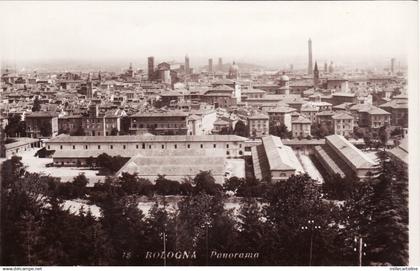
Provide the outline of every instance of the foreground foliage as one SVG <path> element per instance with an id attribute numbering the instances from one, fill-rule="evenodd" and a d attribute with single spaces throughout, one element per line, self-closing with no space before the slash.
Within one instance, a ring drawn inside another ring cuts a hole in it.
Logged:
<path id="1" fill-rule="evenodd" d="M 87 188 L 88 181 L 84 175 L 76 176 L 73 182 L 64 184 L 52 177 L 26 172 L 19 158 L 15 157 L 3 162 L 1 176 L 1 231 L 2 245 L 1 264 L 6 265 L 236 265 L 358 265 L 358 255 L 353 250 L 353 238 L 362 236 L 367 244 L 363 265 L 406 265 L 408 257 L 408 217 L 407 188 L 408 182 L 406 170 L 383 154 L 375 176 L 368 182 L 354 182 L 346 186 L 345 201 L 339 203 L 326 197 L 321 188 L 307 175 L 293 176 L 284 182 L 269 183 L 233 178 L 222 186 L 216 183 L 210 172 L 201 172 L 192 179 L 179 184 L 159 175 L 154 184 L 135 175 L 124 174 L 120 177 L 108 177 L 105 182 Z M 88 210 L 82 209 L 76 215 L 63 208 L 64 200 L 80 198 L 100 207 L 102 216 L 96 217 Z M 229 259 L 212 257 L 210 253 L 215 252 L 257 253 L 259 257 L 251 259 Z M 139 198 L 146 196 L 153 198 L 155 203 L 148 213 L 144 213 L 138 208 Z M 196 256 L 179 259 L 169 258 L 165 260 L 161 252 L 168 251 L 185 251 Z M 226 191 L 233 191 L 240 199 L 238 210 L 228 209 Z M 176 204 L 167 202 L 169 195 L 178 195 Z M 148 252 L 161 253 L 159 257 L 146 258 Z"/>

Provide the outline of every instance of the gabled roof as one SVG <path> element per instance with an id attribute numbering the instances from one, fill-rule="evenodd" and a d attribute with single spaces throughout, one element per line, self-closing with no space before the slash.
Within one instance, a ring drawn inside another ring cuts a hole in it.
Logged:
<path id="1" fill-rule="evenodd" d="M 345 110 L 351 105 L 353 104 L 351 103 L 346 102 L 335 106 L 332 107 L 335 109 L 340 109 Z"/>
<path id="2" fill-rule="evenodd" d="M 326 137 L 326 142 L 334 147 L 334 149 L 340 151 L 341 155 L 357 169 L 371 169 L 377 164 L 375 162 L 359 149 L 355 147 L 355 146 L 342 136 L 338 135 L 331 135 Z"/>
<path id="3" fill-rule="evenodd" d="M 304 172 L 302 167 L 291 147 L 283 145 L 279 137 L 272 136 L 262 137 L 262 140 L 267 157 L 270 168 L 270 170 L 286 170 L 284 171 L 294 170 L 300 172 Z"/>
<path id="4" fill-rule="evenodd" d="M 245 89 L 241 90 L 242 95 L 243 94 L 252 93 L 258 93 L 262 94 L 267 92 L 265 91 L 260 89 L 256 89 L 252 88 L 253 89 Z"/>
<path id="5" fill-rule="evenodd" d="M 302 116 L 300 116 L 296 119 L 291 121 L 293 122 L 291 123 L 298 123 L 307 124 L 311 124 L 311 121 L 306 118 Z"/>
<path id="6" fill-rule="evenodd" d="M 387 150 L 388 153 L 395 158 L 396 158 L 407 165 L 408 165 L 409 160 L 408 153 L 408 138 L 406 137 L 401 140 L 400 145 L 389 150 Z"/>
<path id="7" fill-rule="evenodd" d="M 367 112 L 371 115 L 390 115 L 390 113 L 380 108 L 376 107 L 373 107 Z"/>
<path id="8" fill-rule="evenodd" d="M 225 170 L 225 157 L 223 153 L 211 153 L 205 151 L 198 153 L 194 150 L 190 150 L 177 151 L 173 151 L 159 154 L 153 153 L 149 155 L 138 155 L 131 158 L 119 171 L 116 175 L 118 176 L 124 172 L 130 173 L 131 174 L 136 173 L 140 176 L 156 176 L 159 174 L 167 176 L 169 178 L 181 179 L 188 176 L 194 176 L 202 170 L 207 170 L 211 171 L 214 177 L 223 177 Z"/>
<path id="9" fill-rule="evenodd" d="M 334 96 L 347 97 L 355 97 L 355 94 L 354 93 L 340 92 L 336 92 L 332 94 L 333 98 Z"/>
<path id="10" fill-rule="evenodd" d="M 230 85 L 235 83 L 235 81 L 228 79 L 220 79 L 211 83 L 214 85 Z"/>
<path id="11" fill-rule="evenodd" d="M 336 113 L 333 111 L 324 111 L 317 113 L 316 116 L 332 116 Z"/>
<path id="12" fill-rule="evenodd" d="M 348 119 L 350 120 L 354 119 L 353 116 L 350 115 L 346 113 L 338 113 L 332 116 L 333 119 Z"/>
<path id="13" fill-rule="evenodd" d="M 190 120 L 199 120 L 202 118 L 199 116 L 194 114 L 192 115 L 191 115 L 187 118 Z"/>
<path id="14" fill-rule="evenodd" d="M 405 100 L 392 100 L 379 106 L 381 108 L 388 108 L 399 109 L 408 109 L 408 102 Z"/>
<path id="15" fill-rule="evenodd" d="M 266 115 L 261 113 L 258 113 L 248 116 L 248 119 L 269 119 L 268 115 Z"/>
<path id="16" fill-rule="evenodd" d="M 360 112 L 367 112 L 371 109 L 372 105 L 368 104 L 356 104 L 352 106 L 348 109 Z"/>
<path id="17" fill-rule="evenodd" d="M 218 86 L 211 88 L 210 91 L 222 91 L 231 92 L 235 89 L 226 85 L 218 85 Z"/>
<path id="18" fill-rule="evenodd" d="M 303 112 L 315 112 L 319 111 L 319 108 L 310 104 L 303 104 L 300 111 Z"/>
<path id="19" fill-rule="evenodd" d="M 295 108 L 284 106 L 276 106 L 278 107 L 271 108 L 266 112 L 271 113 L 288 113 L 295 112 L 296 110 Z"/>

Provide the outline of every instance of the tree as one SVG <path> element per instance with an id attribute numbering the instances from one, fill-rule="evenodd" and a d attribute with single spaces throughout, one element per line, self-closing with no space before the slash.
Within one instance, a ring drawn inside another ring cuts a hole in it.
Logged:
<path id="1" fill-rule="evenodd" d="M 210 252 L 214 250 L 223 251 L 234 251 L 234 245 L 237 239 L 237 235 L 235 229 L 235 223 L 230 212 L 225 210 L 223 200 L 220 195 L 214 196 L 202 193 L 199 193 L 193 196 L 183 198 L 178 204 L 178 214 L 176 218 L 176 246 L 179 250 L 196 251 L 197 259 L 193 262 L 189 261 L 185 261 L 185 265 L 194 264 L 200 265 L 219 264 L 224 264 L 223 261 L 218 262 L 217 260 L 213 259 L 209 262 Z"/>
<path id="2" fill-rule="evenodd" d="M 78 197 L 84 197 L 87 191 L 86 190 L 86 186 L 89 182 L 84 173 L 80 173 L 78 176 L 74 177 L 73 181 L 72 183 L 75 189 L 75 193 L 77 196 Z"/>
<path id="3" fill-rule="evenodd" d="M 21 137 L 26 135 L 26 126 L 25 122 L 21 120 L 21 116 L 18 114 L 14 114 L 8 119 L 8 123 L 5 128 L 5 134 L 9 137 Z"/>
<path id="4" fill-rule="evenodd" d="M 76 130 L 70 133 L 72 137 L 73 136 L 84 136 L 85 134 L 85 132 L 82 126 L 80 126 L 82 125 L 78 126 Z"/>
<path id="5" fill-rule="evenodd" d="M 47 188 L 44 182 L 37 173 L 27 173 L 24 168 L 20 157 L 14 156 L 2 164 L 1 175 L 1 215 L 2 257 L 2 265 L 41 265 L 40 258 L 39 246 L 42 240 L 39 235 L 42 225 L 42 211 L 46 203 L 46 199 L 43 195 L 47 194 Z"/>
<path id="6" fill-rule="evenodd" d="M 253 127 L 251 134 L 251 135 L 254 140 L 257 136 L 257 130 L 254 128 Z"/>
<path id="7" fill-rule="evenodd" d="M 61 134 L 69 134 L 69 130 L 67 127 L 66 129 L 60 128 L 58 131 L 59 136 Z"/>
<path id="8" fill-rule="evenodd" d="M 269 133 L 272 135 L 279 136 L 277 137 L 284 138 L 288 138 L 290 136 L 290 132 L 288 130 L 287 126 L 285 124 L 281 123 L 280 125 L 276 126 L 277 125 L 271 126 L 269 128 Z"/>
<path id="9" fill-rule="evenodd" d="M 82 209 L 79 210 L 79 214 L 74 225 L 79 229 L 78 234 L 72 237 L 77 238 L 78 247 L 75 252 L 74 262 L 80 265 L 85 266 L 95 265 L 93 266 L 109 265 L 112 254 L 112 245 L 109 241 L 109 237 L 105 231 L 101 223 L 92 216 L 90 209 L 86 212 Z"/>
<path id="10" fill-rule="evenodd" d="M 109 173 L 113 174 L 120 170 L 124 164 L 128 161 L 128 158 L 125 158 L 120 156 L 116 156 L 112 157 L 105 153 L 99 155 L 96 159 L 96 165 L 104 170 Z"/>
<path id="11" fill-rule="evenodd" d="M 222 191 L 222 186 L 218 184 L 216 184 L 215 180 L 210 171 L 201 171 L 194 177 L 193 182 L 195 186 L 194 187 L 194 192 L 195 194 L 204 193 L 211 195 L 216 195 L 221 193 Z"/>
<path id="12" fill-rule="evenodd" d="M 249 198 L 247 197 L 242 200 L 241 205 L 239 212 L 238 218 L 239 222 L 238 237 L 238 247 L 236 251 L 241 251 L 245 252 L 252 251 L 261 252 L 266 244 L 261 240 L 263 240 L 265 231 L 269 230 L 266 224 L 266 219 L 263 211 L 258 201 L 254 198 Z M 248 265 L 260 265 L 262 259 L 256 260 L 258 261 L 253 260 L 246 263 Z"/>
<path id="13" fill-rule="evenodd" d="M 111 132 L 111 136 L 115 136 L 118 135 L 119 132 L 117 128 L 112 128 Z"/>
<path id="14" fill-rule="evenodd" d="M 158 175 L 158 178 L 156 179 L 154 187 L 157 194 L 162 195 L 176 195 L 180 193 L 180 183 L 176 181 L 173 181 L 166 179 L 164 175 Z"/>
<path id="15" fill-rule="evenodd" d="M 347 176 L 343 178 L 338 174 L 324 177 L 324 181 L 322 185 L 322 189 L 326 197 L 331 200 L 345 200 L 349 198 L 352 192 L 355 188 L 356 183 L 360 181 L 356 176 Z"/>
<path id="16" fill-rule="evenodd" d="M 387 125 L 385 125 L 380 128 L 379 128 L 378 132 L 378 136 L 381 143 L 384 148 L 386 148 L 389 137 L 389 135 L 387 129 Z"/>
<path id="17" fill-rule="evenodd" d="M 109 260 L 111 265 L 136 265 L 142 259 L 144 259 L 144 241 L 146 237 L 144 233 L 146 229 L 144 221 L 144 216 L 141 210 L 139 210 L 137 200 L 132 197 L 126 197 L 122 198 L 110 193 L 106 198 L 101 207 L 102 216 L 101 221 L 104 230 L 109 238 L 110 247 L 112 247 L 111 256 Z"/>
<path id="18" fill-rule="evenodd" d="M 91 156 L 87 158 L 86 161 L 86 166 L 90 168 L 93 168 L 94 167 L 95 159 Z"/>
<path id="19" fill-rule="evenodd" d="M 384 151 L 379 154 L 380 160 L 380 164 L 369 182 L 360 183 L 350 199 L 346 202 L 344 207 L 345 213 L 345 229 L 347 238 L 352 239 L 355 235 L 362 236 L 368 245 L 365 250 L 366 254 L 363 261 L 363 265 L 406 265 L 408 260 L 408 181 L 406 169 L 388 157 Z"/>
<path id="20" fill-rule="evenodd" d="M 219 134 L 223 135 L 227 135 L 232 134 L 232 131 L 230 127 L 222 127 L 222 128 Z"/>
<path id="21" fill-rule="evenodd" d="M 239 136 L 246 137 L 248 136 L 248 131 L 247 127 L 243 121 L 242 120 L 238 120 L 235 126 L 234 130 L 234 134 Z"/>
<path id="22" fill-rule="evenodd" d="M 403 134 L 403 129 L 399 128 L 401 127 L 396 127 L 396 128 L 392 130 L 390 134 L 392 137 L 397 136 L 402 136 Z"/>
<path id="23" fill-rule="evenodd" d="M 131 124 L 130 123 L 130 118 L 127 116 L 125 116 L 121 118 L 121 124 L 120 135 L 128 135 L 129 133 L 129 129 Z"/>
<path id="24" fill-rule="evenodd" d="M 363 141 L 364 139 L 364 143 L 366 147 L 366 148 L 370 148 L 372 144 L 372 136 L 371 132 L 367 132 L 364 134 Z"/>
<path id="25" fill-rule="evenodd" d="M 41 136 L 46 137 L 48 137 L 52 135 L 52 127 L 50 122 L 46 120 L 45 120 L 40 123 L 40 132 Z"/>
<path id="26" fill-rule="evenodd" d="M 36 96 L 33 103 L 32 112 L 35 112 L 40 111 L 41 107 L 40 100 L 39 102 L 39 98 L 40 97 Z"/>
<path id="27" fill-rule="evenodd" d="M 320 125 L 315 123 L 313 124 L 311 124 L 311 134 L 316 137 L 318 138 L 322 137 L 320 135 Z"/>
<path id="28" fill-rule="evenodd" d="M 193 194 L 194 190 L 194 188 L 192 184 L 192 181 L 189 177 L 188 179 L 184 179 L 181 183 L 179 188 L 181 196 L 182 195 L 189 196 Z"/>
<path id="29" fill-rule="evenodd" d="M 232 191 L 236 193 L 236 192 L 244 183 L 245 182 L 244 179 L 241 179 L 235 176 L 234 176 L 225 181 L 225 182 L 223 185 L 223 189 L 226 191 Z"/>
<path id="30" fill-rule="evenodd" d="M 338 262 L 341 255 L 337 254 L 338 248 L 333 244 L 337 242 L 338 236 L 338 222 L 335 217 L 338 213 L 337 208 L 333 204 L 323 201 L 321 192 L 315 181 L 306 174 L 304 175 L 293 175 L 286 181 L 273 184 L 264 197 L 266 219 L 271 228 L 267 230 L 268 236 L 262 237 L 265 244 L 262 254 L 267 255 L 264 260 L 265 264 L 276 265 L 304 265 L 309 264 L 309 244 L 313 242 L 312 259 L 312 265 L 329 265 Z M 309 226 L 307 221 L 313 221 L 319 228 L 310 227 L 306 230 L 302 230 L 302 227 Z M 276 251 L 275 255 L 269 251 Z"/>
<path id="31" fill-rule="evenodd" d="M 319 134 L 321 138 L 325 138 L 324 137 L 329 135 L 332 134 L 331 128 L 330 130 L 326 123 L 321 123 L 319 127 Z"/>

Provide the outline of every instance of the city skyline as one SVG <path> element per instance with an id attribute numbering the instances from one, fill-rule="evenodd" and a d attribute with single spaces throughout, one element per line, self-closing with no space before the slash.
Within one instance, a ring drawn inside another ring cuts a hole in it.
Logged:
<path id="1" fill-rule="evenodd" d="M 0 46 L 0 56 L 3 63 L 22 66 L 36 63 L 63 62 L 76 63 L 121 64 L 129 61 L 143 68 L 147 67 L 147 57 L 152 55 L 160 59 L 182 61 L 185 55 L 189 55 L 192 67 L 205 66 L 209 58 L 223 57 L 225 64 L 235 60 L 270 67 L 286 67 L 293 63 L 296 69 L 307 67 L 307 41 L 310 37 L 313 42 L 313 60 L 321 63 L 326 61 L 358 63 L 369 62 L 389 63 L 391 58 L 396 58 L 398 62 L 405 63 L 407 41 L 409 30 L 406 26 L 414 17 L 406 14 L 414 14 L 410 9 L 410 2 L 388 2 L 314 3 L 278 2 L 258 3 L 202 2 L 196 3 L 172 2 L 160 2 L 153 5 L 149 2 L 103 3 L 98 7 L 97 3 L 80 3 L 29 2 L 22 5 L 9 2 L 1 2 L 1 34 L 5 41 Z M 45 12 L 46 16 L 40 17 L 38 11 Z M 257 51 L 253 48 L 266 48 Z"/>

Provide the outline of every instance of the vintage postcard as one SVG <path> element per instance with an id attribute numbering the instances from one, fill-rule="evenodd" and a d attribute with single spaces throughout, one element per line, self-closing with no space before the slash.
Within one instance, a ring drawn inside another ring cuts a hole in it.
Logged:
<path id="1" fill-rule="evenodd" d="M 118 266 L 383 266 L 419 266 L 419 208 L 418 129 L 419 124 L 418 45 L 418 2 L 412 1 L 170 1 L 166 2 L 142 1 L 0 1 L 0 129 L 1 199 L 0 264 L 5 267 Z"/>

